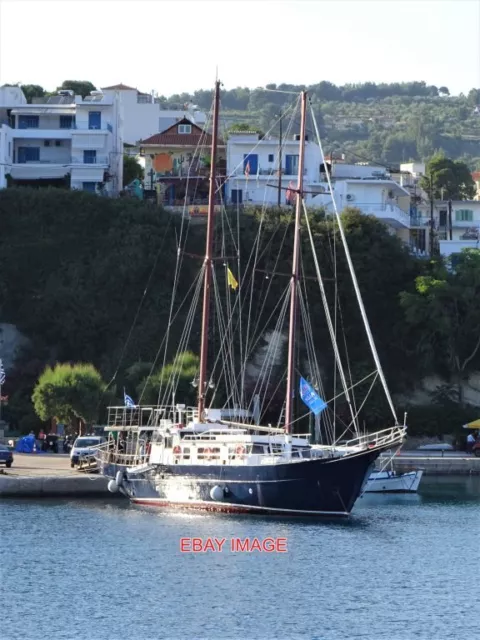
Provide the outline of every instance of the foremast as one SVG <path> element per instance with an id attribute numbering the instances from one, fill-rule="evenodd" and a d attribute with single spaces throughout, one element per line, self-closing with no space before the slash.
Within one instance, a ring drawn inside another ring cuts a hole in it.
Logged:
<path id="1" fill-rule="evenodd" d="M 303 199 L 303 186 L 306 126 L 307 100 L 307 91 L 301 92 L 301 116 L 300 139 L 298 174 L 296 194 L 296 204 L 293 253 L 292 270 L 290 285 L 290 307 L 288 353 L 287 376 L 286 406 L 285 413 L 285 432 L 287 436 L 292 433 L 293 411 L 293 400 L 295 385 L 295 361 L 296 339 L 296 325 L 298 301 L 298 292 L 300 237 L 301 215 Z"/>
<path id="2" fill-rule="evenodd" d="M 205 251 L 204 268 L 204 291 L 201 336 L 200 369 L 198 387 L 198 420 L 203 420 L 204 416 L 207 387 L 208 334 L 209 330 L 210 295 L 211 291 L 212 271 L 212 255 L 213 249 L 215 205 L 216 181 L 216 169 L 219 109 L 220 81 L 217 80 L 215 84 L 212 139 L 208 210 L 207 221 L 206 247 Z"/>

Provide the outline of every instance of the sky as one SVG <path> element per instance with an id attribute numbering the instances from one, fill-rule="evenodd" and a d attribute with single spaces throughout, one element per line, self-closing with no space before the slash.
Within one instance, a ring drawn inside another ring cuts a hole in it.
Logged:
<path id="1" fill-rule="evenodd" d="M 38 84 L 51 91 L 67 79 L 89 80 L 99 88 L 121 82 L 147 92 L 154 90 L 163 95 L 213 88 L 217 65 L 219 78 L 227 89 L 239 86 L 256 87 L 271 83 L 311 84 L 324 80 L 336 83 L 423 81 L 439 86 L 447 86 L 452 94 L 466 93 L 473 87 L 480 87 L 480 0 L 294 0 L 208 0 L 134 0 L 0 0 L 0 83 Z"/>

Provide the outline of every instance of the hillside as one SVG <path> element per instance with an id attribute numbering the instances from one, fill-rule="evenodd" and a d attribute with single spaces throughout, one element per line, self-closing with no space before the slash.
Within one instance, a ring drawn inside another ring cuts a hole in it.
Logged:
<path id="1" fill-rule="evenodd" d="M 324 137 L 325 151 L 345 155 L 348 162 L 371 161 L 393 165 L 413 160 L 427 160 L 436 150 L 443 150 L 447 156 L 465 161 L 472 170 L 480 168 L 480 106 L 480 89 L 472 89 L 467 96 L 450 96 L 447 87 L 434 87 L 419 82 L 384 84 L 369 83 L 339 87 L 326 81 L 307 87 L 302 85 L 270 84 L 264 89 L 239 88 L 222 91 L 222 121 L 225 129 L 235 123 L 246 123 L 265 132 L 270 130 L 280 111 L 290 105 L 296 99 L 292 94 L 276 92 L 300 91 L 307 88 Z M 187 102 L 191 102 L 208 111 L 212 103 L 212 91 L 200 90 L 191 94 L 185 93 L 159 98 L 166 108 L 181 108 Z M 278 134 L 275 126 L 272 132 Z"/>
<path id="2" fill-rule="evenodd" d="M 25 432 L 38 425 L 30 400 L 33 387 L 45 365 L 60 362 L 88 362 L 98 367 L 111 392 L 118 397 L 124 385 L 136 389 L 153 364 L 157 372 L 162 364 L 161 346 L 166 332 L 174 278 L 180 221 L 158 208 L 132 199 L 105 199 L 89 193 L 52 189 L 13 188 L 0 191 L 0 326 L 13 325 L 29 340 L 14 365 L 6 361 L 7 381 L 2 391 L 10 398 L 3 416 Z M 464 311 L 457 341 L 440 333 L 445 326 L 444 314 L 434 313 L 427 324 L 414 314 L 408 323 L 400 301 L 401 292 L 415 292 L 415 278 L 429 268 L 429 264 L 414 258 L 378 220 L 350 209 L 344 216 L 345 232 L 378 349 L 392 392 L 405 398 L 398 409 L 411 405 L 414 392 L 421 388 L 423 377 L 435 374 L 448 379 L 451 369 L 448 347 L 460 358 L 468 358 L 468 371 L 480 371 L 480 352 L 471 357 L 470 325 L 478 326 L 479 297 L 469 295 L 458 302 Z M 266 278 L 264 274 L 275 269 L 280 275 L 289 271 L 291 260 L 291 217 L 267 210 L 258 253 L 261 258 L 252 290 L 253 324 L 261 337 L 275 328 L 277 320 L 276 306 L 285 292 L 285 277 Z M 352 301 L 352 288 L 338 233 L 320 213 L 312 219 L 312 233 L 319 248 L 320 266 L 330 288 L 333 281 L 332 244 L 338 245 L 336 262 L 339 298 L 345 313 L 340 321 L 348 340 L 348 358 L 354 380 L 371 372 L 372 361 L 358 308 Z M 182 306 L 179 301 L 191 299 L 191 286 L 199 272 L 198 258 L 204 252 L 205 226 L 191 226 L 177 289 L 178 308 L 171 328 L 168 359 L 173 358 L 188 316 L 188 304 Z M 302 263 L 311 300 L 314 339 L 320 364 L 324 363 L 325 383 L 333 387 L 331 346 L 316 283 L 308 277 L 316 273 L 305 233 Z M 427 397 L 424 407 L 415 407 L 410 422 L 411 430 L 436 433 L 477 417 L 461 411 L 455 403 L 448 409 Z M 240 253 L 244 268 L 259 232 L 258 210 L 250 210 L 240 218 Z M 380 388 L 369 406 L 368 423 L 384 425 L 389 412 Z M 199 352 L 199 316 L 195 317 L 187 350 Z M 220 350 L 221 336 L 212 323 L 211 356 Z M 457 298 L 470 288 L 468 277 L 464 286 L 451 289 Z M 223 228 L 218 219 L 215 237 L 219 252 Z M 225 292 L 225 266 L 218 265 L 218 278 Z M 239 280 L 247 287 L 251 273 L 236 271 Z M 246 324 L 249 311 L 247 304 L 241 309 Z M 234 247 L 227 243 L 224 250 L 231 256 Z M 230 298 L 221 293 L 222 305 Z M 235 333 L 234 343 L 238 349 L 239 336 Z M 281 394 L 275 381 L 273 393 Z M 236 213 L 229 222 L 235 227 Z M 435 278 L 445 277 L 440 270 Z"/>

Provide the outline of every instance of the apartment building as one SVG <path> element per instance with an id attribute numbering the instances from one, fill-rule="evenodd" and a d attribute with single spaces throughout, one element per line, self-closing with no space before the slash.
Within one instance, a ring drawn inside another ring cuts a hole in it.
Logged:
<path id="1" fill-rule="evenodd" d="M 0 174 L 0 189 L 12 185 L 35 185 L 40 181 L 43 185 L 62 186 L 116 196 L 123 186 L 123 134 L 120 102 L 117 95 L 107 96 L 96 90 L 86 97 L 76 96 L 70 91 L 60 91 L 57 95 L 42 99 L 34 99 L 33 104 L 19 103 L 13 105 L 9 97 L 1 94 L 0 118 L 3 122 L 0 135 L 0 155 L 4 169 Z"/>

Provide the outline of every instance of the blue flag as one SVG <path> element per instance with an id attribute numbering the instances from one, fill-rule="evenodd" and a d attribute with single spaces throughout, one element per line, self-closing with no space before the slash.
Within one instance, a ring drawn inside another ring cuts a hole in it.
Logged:
<path id="1" fill-rule="evenodd" d="M 136 406 L 133 400 L 130 396 L 126 394 L 125 389 L 124 392 L 124 406 L 127 407 L 134 407 Z"/>
<path id="2" fill-rule="evenodd" d="M 319 414 L 327 407 L 327 403 L 320 397 L 309 383 L 302 377 L 300 379 L 300 396 L 302 400 L 315 415 Z"/>

